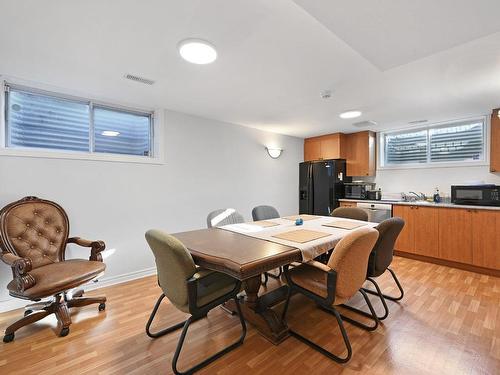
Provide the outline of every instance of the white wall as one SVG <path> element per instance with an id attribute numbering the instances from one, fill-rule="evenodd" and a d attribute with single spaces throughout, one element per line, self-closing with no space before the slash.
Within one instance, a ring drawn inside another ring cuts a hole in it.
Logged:
<path id="1" fill-rule="evenodd" d="M 441 193 L 450 196 L 451 189 L 451 185 L 467 184 L 473 182 L 479 182 L 490 183 L 500 185 L 500 174 L 489 173 L 489 166 L 463 166 L 465 167 L 429 168 L 397 169 L 387 169 L 377 170 L 376 177 L 372 180 L 377 183 L 377 187 L 380 187 L 384 193 L 392 193 L 414 191 L 429 194 L 433 193 L 435 188 L 438 187 Z"/>
<path id="2" fill-rule="evenodd" d="M 206 227 L 206 217 L 209 211 L 225 207 L 233 207 L 243 214 L 247 220 L 251 220 L 251 209 L 257 204 L 272 204 L 284 215 L 296 213 L 298 209 L 298 163 L 302 161 L 303 145 L 302 139 L 265 132 L 174 112 L 165 111 L 165 142 L 166 164 L 154 165 L 96 161 L 0 156 L 1 206 L 27 195 L 33 195 L 56 201 L 66 209 L 70 219 L 70 235 L 104 240 L 108 248 L 115 248 L 116 252 L 107 261 L 107 272 L 104 281 L 143 270 L 151 271 L 154 261 L 144 239 L 145 230 L 158 227 L 168 232 L 174 232 Z M 12 306 L 12 300 L 4 287 L 11 278 L 9 266 L 0 265 L 0 311 Z M 281 146 L 284 151 L 279 159 L 271 159 L 264 150 L 265 145 Z M 88 249 L 77 250 L 73 247 L 69 252 L 72 257 L 88 257 Z"/>

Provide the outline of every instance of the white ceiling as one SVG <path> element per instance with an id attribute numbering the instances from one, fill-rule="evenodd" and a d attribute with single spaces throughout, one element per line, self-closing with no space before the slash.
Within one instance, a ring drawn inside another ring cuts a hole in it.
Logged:
<path id="1" fill-rule="evenodd" d="M 62 88 L 103 99 L 147 107 L 161 107 L 229 122 L 297 136 L 308 136 L 338 131 L 358 131 L 351 123 L 366 120 L 378 121 L 378 128 L 405 127 L 409 121 L 423 119 L 437 121 L 485 114 L 500 105 L 500 21 L 500 1 L 430 0 L 325 1 L 257 0 L 89 0 L 82 2 L 59 0 L 0 0 L 0 73 Z M 178 41 L 189 37 L 200 37 L 216 44 L 219 57 L 214 64 L 202 66 L 190 64 L 181 59 L 176 48 Z M 147 86 L 122 79 L 127 72 L 156 80 L 155 86 Z M 342 111 L 355 108 L 363 110 L 363 117 L 353 120 L 342 120 L 337 115 Z M 320 91 L 331 88 L 333 96 L 327 100 L 320 99 Z"/>

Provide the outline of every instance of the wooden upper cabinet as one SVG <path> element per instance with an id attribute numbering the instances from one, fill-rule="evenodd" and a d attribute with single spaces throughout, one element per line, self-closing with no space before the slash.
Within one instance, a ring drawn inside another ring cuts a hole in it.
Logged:
<path id="1" fill-rule="evenodd" d="M 348 176 L 374 176 L 376 167 L 376 136 L 374 132 L 368 131 L 348 134 L 338 133 L 316 137 L 305 139 L 304 144 L 304 160 L 307 161 L 342 158 L 347 160 L 347 165 L 346 170 Z"/>
<path id="2" fill-rule="evenodd" d="M 415 244 L 414 235 L 414 224 L 413 207 L 406 205 L 393 205 L 393 217 L 400 217 L 405 221 L 405 225 L 402 230 L 398 237 L 395 245 L 395 249 L 404 252 L 410 253 L 414 253 Z"/>
<path id="3" fill-rule="evenodd" d="M 473 259 L 472 252 L 472 210 L 468 209 L 446 208 L 438 208 L 439 234 L 439 244 L 438 248 L 439 258 L 462 263 L 472 264 Z"/>
<path id="4" fill-rule="evenodd" d="M 309 161 L 331 159 L 345 158 L 345 157 L 342 151 L 343 139 L 344 135 L 340 133 L 334 133 L 336 134 L 327 135 L 305 139 L 304 142 L 304 160 Z"/>
<path id="5" fill-rule="evenodd" d="M 317 160 L 321 159 L 321 144 L 319 139 L 317 138 L 313 138 L 309 139 L 304 140 L 304 160 L 307 161 Z"/>
<path id="6" fill-rule="evenodd" d="M 472 210 L 472 256 L 473 264 L 481 267 L 500 270 L 500 212 L 492 210 Z"/>
<path id="7" fill-rule="evenodd" d="M 345 134 L 344 145 L 345 153 L 345 157 L 347 161 L 346 172 L 347 176 L 374 176 L 376 168 L 376 136 L 374 132 L 368 131 L 356 132 L 358 133 Z"/>
<path id="8" fill-rule="evenodd" d="M 500 119 L 498 116 L 500 109 L 494 109 L 491 118 L 491 125 L 490 148 L 490 172 L 500 172 Z"/>

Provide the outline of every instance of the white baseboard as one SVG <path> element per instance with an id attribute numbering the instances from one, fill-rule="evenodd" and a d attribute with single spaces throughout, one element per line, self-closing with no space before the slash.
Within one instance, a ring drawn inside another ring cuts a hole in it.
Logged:
<path id="1" fill-rule="evenodd" d="M 156 274 L 156 267 L 151 267 L 143 270 L 135 271 L 125 274 L 114 276 L 101 278 L 96 281 L 92 281 L 88 283 L 81 286 L 80 289 L 87 291 L 98 289 L 109 286 L 122 283 Z M 0 312 L 5 312 L 21 308 L 22 308 L 31 302 L 27 300 L 23 300 L 16 298 L 12 297 L 5 300 L 0 300 Z"/>

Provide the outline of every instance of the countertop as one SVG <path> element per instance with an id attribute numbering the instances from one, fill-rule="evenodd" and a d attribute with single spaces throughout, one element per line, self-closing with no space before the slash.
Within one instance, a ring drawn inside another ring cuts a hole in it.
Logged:
<path id="1" fill-rule="evenodd" d="M 496 210 L 500 211 L 500 206 L 489 206 L 467 205 L 462 205 L 450 203 L 437 203 L 421 201 L 410 202 L 391 200 L 372 200 L 350 199 L 339 199 L 339 201 L 344 202 L 357 202 L 379 204 L 406 205 L 413 206 L 433 207 L 444 208 L 457 208 L 489 210 Z"/>

